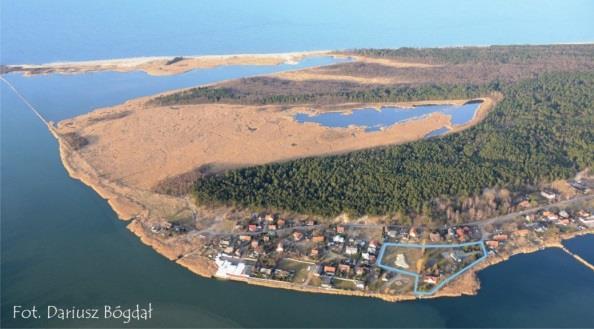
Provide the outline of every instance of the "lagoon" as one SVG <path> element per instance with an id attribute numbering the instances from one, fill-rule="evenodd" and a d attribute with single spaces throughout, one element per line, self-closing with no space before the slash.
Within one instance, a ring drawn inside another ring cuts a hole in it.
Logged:
<path id="1" fill-rule="evenodd" d="M 373 108 L 355 109 L 348 113 L 342 112 L 328 112 L 312 115 L 304 113 L 299 113 L 295 115 L 295 120 L 301 123 L 316 123 L 322 126 L 335 128 L 339 127 L 343 128 L 351 126 L 363 127 L 368 132 L 379 131 L 392 125 L 404 122 L 408 120 L 420 119 L 433 113 L 441 113 L 450 116 L 452 125 L 462 125 L 470 122 L 474 116 L 481 103 L 476 102 L 470 102 L 461 106 L 449 105 L 420 105 L 409 108 L 393 107 L 383 107 L 378 110 Z"/>

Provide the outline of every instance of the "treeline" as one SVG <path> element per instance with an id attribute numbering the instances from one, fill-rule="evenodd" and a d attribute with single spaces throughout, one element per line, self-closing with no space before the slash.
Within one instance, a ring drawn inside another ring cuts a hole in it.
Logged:
<path id="1" fill-rule="evenodd" d="M 585 45 L 554 45 L 532 46 L 500 46 L 478 47 L 436 48 L 409 48 L 383 49 L 357 49 L 346 52 L 352 54 L 374 57 L 396 58 L 435 63 L 464 64 L 468 63 L 497 64 L 523 64 L 538 61 L 545 59 L 563 60 L 567 58 L 573 58 L 580 57 L 593 60 L 594 45 L 587 44 Z"/>
<path id="2" fill-rule="evenodd" d="M 196 183 L 195 194 L 199 202 L 207 204 L 225 204 L 251 207 L 285 209 L 305 213 L 333 215 L 343 212 L 358 214 L 383 214 L 399 212 L 421 212 L 430 207 L 430 200 L 443 196 L 479 195 L 484 188 L 500 186 L 512 187 L 569 177 L 585 167 L 592 167 L 594 160 L 594 72 L 581 73 L 554 73 L 504 86 L 493 84 L 485 87 L 437 86 L 411 88 L 406 96 L 375 90 L 356 97 L 363 102 L 378 98 L 420 97 L 429 92 L 442 93 L 439 98 L 475 97 L 479 93 L 500 90 L 505 95 L 484 121 L 472 128 L 443 138 L 423 140 L 406 144 L 354 152 L 344 155 L 309 158 L 236 170 L 201 179 Z"/>
<path id="3" fill-rule="evenodd" d="M 401 86 L 379 87 L 363 90 L 346 90 L 342 91 L 298 94 L 260 95 L 256 93 L 244 93 L 233 88 L 217 87 L 198 87 L 167 95 L 159 96 L 150 101 L 152 105 L 165 106 L 188 104 L 217 103 L 229 103 L 258 105 L 277 104 L 283 105 L 352 102 L 400 102 L 420 100 L 435 99 L 474 98 L 489 92 L 499 90 L 499 82 L 494 82 L 488 85 L 468 85 L 452 84 L 441 85 L 433 84 L 417 86 Z"/>

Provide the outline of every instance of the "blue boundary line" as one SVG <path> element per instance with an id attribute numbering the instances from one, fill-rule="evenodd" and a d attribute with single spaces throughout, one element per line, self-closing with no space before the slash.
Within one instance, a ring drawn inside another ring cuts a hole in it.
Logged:
<path id="1" fill-rule="evenodd" d="M 443 286 L 459 276 L 475 265 L 487 258 L 488 254 L 483 240 L 479 240 L 481 241 L 455 244 L 416 244 L 385 242 L 382 246 L 378 258 L 377 266 L 383 269 L 391 272 L 395 272 L 415 277 L 414 286 L 414 294 L 422 296 L 423 295 L 431 295 L 443 287 Z M 421 248 L 452 248 L 469 246 L 473 246 L 476 245 L 480 245 L 483 256 L 473 262 L 457 272 L 442 281 L 429 291 L 418 291 L 419 280 L 421 275 L 415 272 L 403 270 L 382 264 L 384 254 L 387 247 Z"/>

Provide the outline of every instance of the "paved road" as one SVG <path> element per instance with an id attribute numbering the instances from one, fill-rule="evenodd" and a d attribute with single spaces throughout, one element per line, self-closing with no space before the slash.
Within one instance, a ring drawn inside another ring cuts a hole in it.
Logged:
<path id="1" fill-rule="evenodd" d="M 467 223 L 469 225 L 478 225 L 482 228 L 487 225 L 497 223 L 508 221 L 517 217 L 533 213 L 539 211 L 548 209 L 556 207 L 564 206 L 575 202 L 591 200 L 594 199 L 594 195 L 584 195 L 570 199 L 558 202 L 529 209 L 508 214 L 479 221 Z"/>
<path id="2" fill-rule="evenodd" d="M 484 236 L 484 227 L 491 224 L 505 222 L 513 219 L 517 217 L 552 208 L 564 206 L 575 202 L 591 200 L 594 199 L 594 194 L 590 194 L 588 195 L 582 195 L 571 199 L 545 205 L 504 215 L 483 220 L 465 223 L 467 225 L 479 225 Z M 212 236 L 255 235 L 271 232 L 279 234 L 289 233 L 295 230 L 307 230 L 326 227 L 326 224 L 317 224 L 315 225 L 308 225 L 288 227 L 274 231 L 263 230 L 256 232 L 218 232 L 208 228 L 203 230 L 191 232 L 190 235 L 206 234 Z M 381 228 L 387 225 L 382 224 L 350 224 L 346 223 L 341 225 L 346 227 L 355 228 Z"/>

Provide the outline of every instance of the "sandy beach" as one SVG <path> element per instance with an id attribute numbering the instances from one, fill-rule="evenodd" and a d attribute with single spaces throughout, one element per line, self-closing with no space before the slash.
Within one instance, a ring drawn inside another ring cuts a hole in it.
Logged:
<path id="1" fill-rule="evenodd" d="M 327 51 L 307 51 L 301 52 L 270 54 L 246 54 L 191 56 L 174 56 L 144 57 L 117 59 L 94 60 L 89 61 L 58 62 L 43 64 L 6 65 L 2 70 L 8 72 L 20 72 L 27 76 L 31 75 L 56 73 L 61 74 L 78 74 L 91 72 L 106 71 L 123 72 L 142 71 L 154 76 L 173 75 L 183 73 L 196 69 L 210 68 L 231 65 L 266 65 L 295 64 L 304 59 L 310 57 L 330 56 L 333 52 Z"/>

